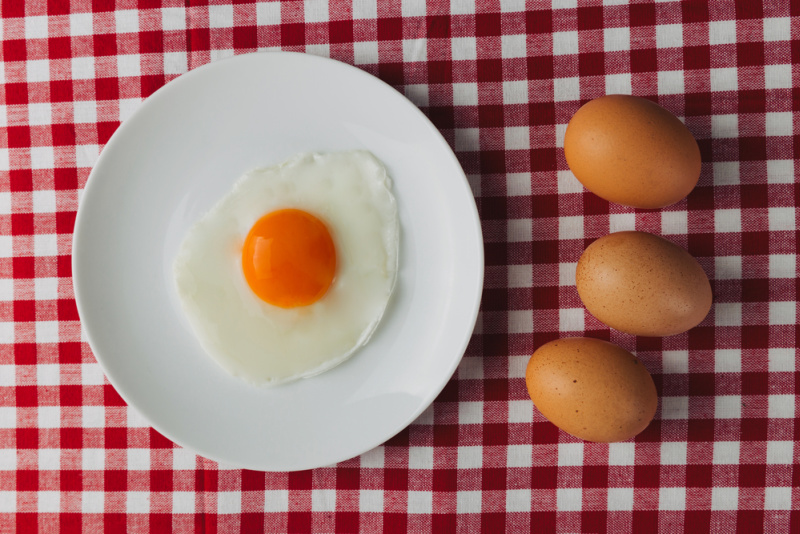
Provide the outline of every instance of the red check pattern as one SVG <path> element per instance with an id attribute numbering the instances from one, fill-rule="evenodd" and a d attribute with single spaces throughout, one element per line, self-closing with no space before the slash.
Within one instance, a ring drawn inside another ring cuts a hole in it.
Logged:
<path id="1" fill-rule="evenodd" d="M 521 0 L 380 0 L 253 2 L 218 0 L 1 0 L 0 186 L 0 532 L 399 532 L 800 532 L 797 283 L 798 146 L 800 134 L 800 7 L 797 2 L 672 2 L 624 5 L 566 0 L 546 4 Z M 486 280 L 481 316 L 462 364 L 435 403 L 420 419 L 376 450 L 335 466 L 290 474 L 241 471 L 196 456 L 153 432 L 107 383 L 82 334 L 71 285 L 70 250 L 75 213 L 91 166 L 115 129 L 156 89 L 190 69 L 237 53 L 276 49 L 308 52 L 354 64 L 398 88 L 425 112 L 450 142 L 468 175 L 482 218 L 486 253 Z M 561 146 L 567 122 L 584 101 L 608 93 L 631 93 L 655 100 L 682 118 L 699 141 L 704 162 L 699 185 L 686 200 L 657 212 L 621 208 L 584 191 L 568 171 Z M 695 255 L 712 280 L 716 305 L 703 323 L 688 333 L 663 339 L 638 338 L 611 331 L 583 310 L 573 283 L 576 261 L 589 242 L 609 232 L 633 228 L 666 236 Z M 662 400 L 654 423 L 634 440 L 610 445 L 585 443 L 561 433 L 533 409 L 524 385 L 524 368 L 533 350 L 551 339 L 574 334 L 609 339 L 637 353 L 653 374 Z"/>

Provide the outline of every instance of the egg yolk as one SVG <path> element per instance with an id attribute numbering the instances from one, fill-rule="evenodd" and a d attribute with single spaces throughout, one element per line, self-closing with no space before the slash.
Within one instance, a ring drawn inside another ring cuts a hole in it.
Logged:
<path id="1" fill-rule="evenodd" d="M 316 217 L 300 209 L 282 209 L 263 216 L 252 227 L 245 240 L 242 255 L 243 272 L 248 284 L 258 297 L 270 304 L 283 308 L 291 308 L 309 305 L 323 297 L 332 283 L 336 268 L 336 253 L 332 238 L 326 225 Z"/>

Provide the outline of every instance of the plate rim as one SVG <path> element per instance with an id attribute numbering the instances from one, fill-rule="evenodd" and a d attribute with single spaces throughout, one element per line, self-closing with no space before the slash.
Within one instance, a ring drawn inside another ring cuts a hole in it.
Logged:
<path id="1" fill-rule="evenodd" d="M 288 472 L 319 468 L 356 458 L 384 443 L 406 428 L 430 406 L 451 380 L 465 353 L 476 326 L 481 304 L 485 274 L 485 258 L 483 234 L 477 203 L 466 175 L 453 149 L 436 126 L 431 121 L 409 98 L 386 82 L 354 65 L 330 58 L 301 52 L 279 51 L 258 51 L 237 55 L 210 62 L 188 71 L 171 80 L 143 99 L 137 108 L 114 132 L 102 149 L 91 170 L 81 191 L 71 242 L 72 287 L 81 329 L 95 359 L 109 382 L 127 405 L 135 409 L 148 425 L 176 444 L 198 455 L 229 467 L 270 472 Z M 153 420 L 149 415 L 138 407 L 120 385 L 124 381 L 109 373 L 105 360 L 96 349 L 91 330 L 84 318 L 90 316 L 86 303 L 81 296 L 81 287 L 92 283 L 82 281 L 80 263 L 84 260 L 79 252 L 84 241 L 81 229 L 86 226 L 86 209 L 81 209 L 92 197 L 90 188 L 100 177 L 96 171 L 121 141 L 130 119 L 142 111 L 152 99 L 162 99 L 164 93 L 191 82 L 201 72 L 213 69 L 224 63 L 247 61 L 251 56 L 278 55 L 298 60 L 332 64 L 356 74 L 371 83 L 390 89 L 409 105 L 409 111 L 447 147 L 447 157 L 455 166 L 461 179 L 457 181 L 472 201 L 467 209 L 476 241 L 470 244 L 475 250 L 477 273 L 471 288 L 475 295 L 469 317 L 458 344 L 452 343 L 458 353 L 438 387 L 430 388 L 415 411 L 393 431 L 376 442 L 369 441 L 368 445 L 345 457 L 335 459 L 332 463 L 299 468 L 279 469 L 265 469 L 223 458 L 174 437 L 172 432 Z"/>

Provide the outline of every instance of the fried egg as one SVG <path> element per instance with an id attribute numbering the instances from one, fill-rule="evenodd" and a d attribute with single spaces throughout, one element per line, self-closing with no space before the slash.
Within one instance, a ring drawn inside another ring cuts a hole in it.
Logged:
<path id="1" fill-rule="evenodd" d="M 179 249 L 173 267 L 176 289 L 184 314 L 204 350 L 226 371 L 248 382 L 261 385 L 274 385 L 321 373 L 345 361 L 371 337 L 383 315 L 396 282 L 399 244 L 399 223 L 396 202 L 391 191 L 391 181 L 383 164 L 368 151 L 300 154 L 279 165 L 247 172 L 213 208 L 191 227 Z"/>

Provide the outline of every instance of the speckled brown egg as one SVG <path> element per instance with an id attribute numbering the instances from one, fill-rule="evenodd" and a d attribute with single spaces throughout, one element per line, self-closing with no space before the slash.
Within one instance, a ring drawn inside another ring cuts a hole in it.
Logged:
<path id="1" fill-rule="evenodd" d="M 661 237 L 644 232 L 628 231 L 613 233 L 600 238 L 587 247 L 577 263 L 576 284 L 579 296 L 590 313 L 607 325 L 619 331 L 642 336 L 666 336 L 685 332 L 700 323 L 709 312 L 712 302 L 712 292 L 708 278 L 699 263 L 684 249 Z"/>
<path id="2" fill-rule="evenodd" d="M 526 371 L 526 383 L 531 399 L 542 414 L 562 430 L 581 439 L 596 442 L 612 442 L 626 440 L 641 432 L 648 426 L 655 414 L 658 400 L 655 386 L 651 376 L 642 363 L 629 352 L 614 344 L 601 340 L 589 338 L 567 338 L 549 342 L 536 350 L 530 359 Z"/>
<path id="3" fill-rule="evenodd" d="M 701 169 L 701 158 L 697 142 L 683 123 L 669 111 L 646 99 L 627 95 L 609 95 L 592 100 L 581 107 L 570 120 L 565 134 L 564 151 L 569 168 L 583 185 L 598 196 L 615 203 L 640 208 L 659 208 L 678 202 L 689 194 L 698 182 Z"/>

